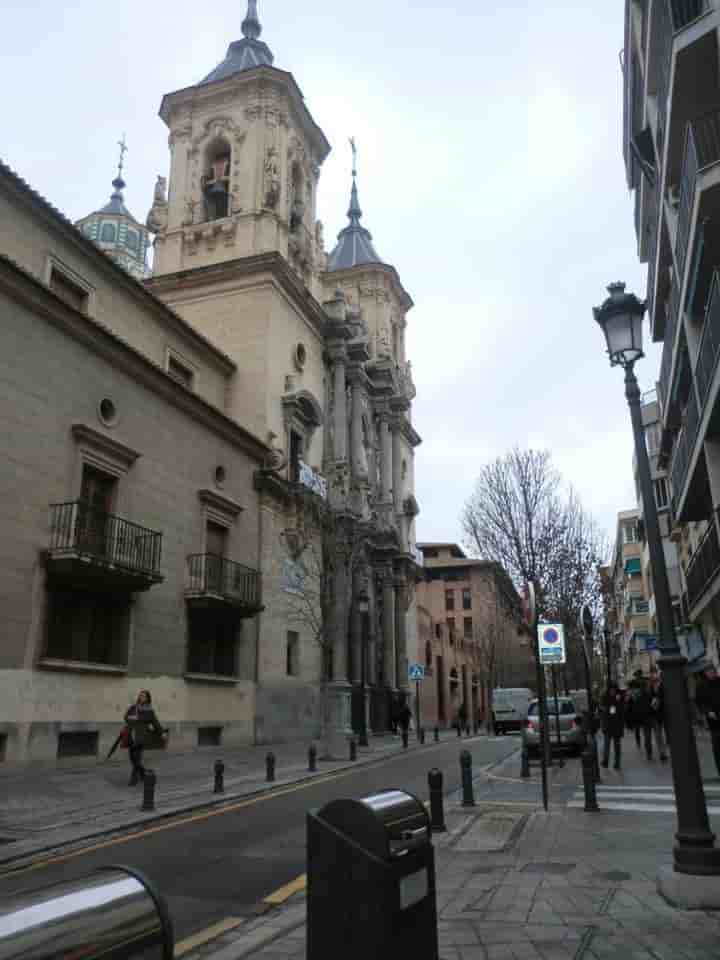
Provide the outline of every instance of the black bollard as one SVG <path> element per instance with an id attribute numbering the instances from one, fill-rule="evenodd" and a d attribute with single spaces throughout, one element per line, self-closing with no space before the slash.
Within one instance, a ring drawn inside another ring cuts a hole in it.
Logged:
<path id="1" fill-rule="evenodd" d="M 521 778 L 529 778 L 531 774 L 530 771 L 530 764 L 529 753 L 526 747 L 523 747 L 521 753 Z"/>
<path id="2" fill-rule="evenodd" d="M 466 734 L 469 738 L 471 732 L 469 724 L 466 728 Z"/>
<path id="3" fill-rule="evenodd" d="M 433 833 L 445 832 L 447 828 L 444 820 L 443 799 L 443 774 L 438 768 L 432 768 L 428 774 L 429 795 L 430 801 L 431 829 Z"/>
<path id="4" fill-rule="evenodd" d="M 269 752 L 266 757 L 266 778 L 267 782 L 275 782 L 275 755 L 271 752 Z"/>
<path id="5" fill-rule="evenodd" d="M 309 772 L 316 772 L 317 768 L 317 751 L 315 746 L 311 745 L 308 751 L 308 766 Z"/>
<path id="6" fill-rule="evenodd" d="M 357 757 L 357 743 L 354 737 L 351 737 L 349 743 L 349 751 L 350 761 L 356 761 Z"/>
<path id="7" fill-rule="evenodd" d="M 422 726 L 419 730 L 418 736 L 420 744 L 424 744 L 425 742 L 425 731 L 423 727 Z"/>
<path id="8" fill-rule="evenodd" d="M 458 722 L 457 727 L 457 734 L 458 738 L 461 738 L 462 734 L 462 729 L 460 724 Z"/>
<path id="9" fill-rule="evenodd" d="M 592 749 L 589 745 L 581 754 L 584 793 L 585 801 L 584 808 L 585 812 L 595 812 L 599 810 L 596 793 L 596 784 L 594 767 L 595 763 Z"/>
<path id="10" fill-rule="evenodd" d="M 141 811 L 155 811 L 155 798 L 156 776 L 153 770 L 145 769 L 143 781 L 143 802 L 141 807 Z"/>
<path id="11" fill-rule="evenodd" d="M 402 744 L 404 749 L 408 749 L 408 732 L 405 728 L 402 732 Z"/>
<path id="12" fill-rule="evenodd" d="M 475 806 L 472 775 L 472 758 L 469 751 L 463 750 L 460 754 L 460 761 L 462 785 L 462 806 Z"/>
<path id="13" fill-rule="evenodd" d="M 219 794 L 224 792 L 224 764 L 222 760 L 217 760 L 214 765 L 214 793 Z"/>
<path id="14" fill-rule="evenodd" d="M 439 729 L 436 725 L 434 728 L 434 740 L 435 742 L 439 742 Z"/>

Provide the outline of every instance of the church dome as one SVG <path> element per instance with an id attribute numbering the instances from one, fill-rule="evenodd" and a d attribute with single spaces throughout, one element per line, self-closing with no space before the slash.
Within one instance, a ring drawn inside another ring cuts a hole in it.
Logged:
<path id="1" fill-rule="evenodd" d="M 263 66 L 273 66 L 274 57 L 268 46 L 259 39 L 262 29 L 257 12 L 257 0 L 248 0 L 248 9 L 247 14 L 241 25 L 243 39 L 235 41 L 230 44 L 224 60 L 209 74 L 200 83 L 205 84 L 225 79 L 241 71 L 252 69 Z"/>
<path id="2" fill-rule="evenodd" d="M 371 233 L 361 225 L 362 211 L 360 207 L 356 180 L 357 172 L 353 162 L 351 197 L 347 215 L 350 222 L 338 235 L 338 242 L 328 257 L 327 270 L 332 271 L 349 269 L 358 265 L 383 262 L 374 247 Z"/>

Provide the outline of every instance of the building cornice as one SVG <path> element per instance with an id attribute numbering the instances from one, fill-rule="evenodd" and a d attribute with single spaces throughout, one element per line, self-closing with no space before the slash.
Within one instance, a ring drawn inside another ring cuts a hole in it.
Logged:
<path id="1" fill-rule="evenodd" d="M 323 309 L 308 289 L 296 275 L 282 255 L 276 252 L 269 252 L 200 267 L 196 267 L 148 278 L 145 282 L 149 290 L 156 291 L 161 296 L 177 291 L 199 291 L 209 286 L 217 287 L 217 283 L 230 283 L 235 280 L 255 276 L 260 273 L 269 273 L 283 292 L 308 320 L 321 338 L 325 336 L 327 323 Z"/>
<path id="2" fill-rule="evenodd" d="M 73 309 L 22 267 L 0 253 L 0 290 L 27 307 L 89 348 L 136 381 L 141 383 L 243 451 L 255 461 L 262 463 L 273 452 L 261 440 L 222 411 L 172 377 L 158 365 L 99 321 Z"/>
<path id="3" fill-rule="evenodd" d="M 412 298 L 403 286 L 396 268 L 391 265 L 382 263 L 363 263 L 349 268 L 324 272 L 321 278 L 324 284 L 329 287 L 347 281 L 356 282 L 362 274 L 374 273 L 380 273 L 389 279 L 394 292 L 405 312 L 415 306 Z"/>

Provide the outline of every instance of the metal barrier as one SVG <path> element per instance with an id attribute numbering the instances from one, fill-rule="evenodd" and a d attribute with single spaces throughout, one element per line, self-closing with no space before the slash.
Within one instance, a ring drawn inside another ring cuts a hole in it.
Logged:
<path id="1" fill-rule="evenodd" d="M 2 898 L 0 906 L 0 960 L 58 960 L 62 958 L 81 957 L 85 960 L 116 960 L 140 957 L 155 960 L 173 960 L 174 939 L 171 921 L 164 901 L 141 872 L 122 866 L 111 866 L 85 877 Z"/>

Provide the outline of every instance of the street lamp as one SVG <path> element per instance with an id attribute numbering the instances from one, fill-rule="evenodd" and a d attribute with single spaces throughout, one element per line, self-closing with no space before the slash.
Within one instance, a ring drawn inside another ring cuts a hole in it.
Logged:
<path id="1" fill-rule="evenodd" d="M 366 666 L 368 646 L 369 597 L 363 586 L 357 597 L 357 608 L 361 618 L 361 704 L 361 713 L 359 743 L 360 747 L 368 747 L 368 741 L 366 715 Z"/>
<path id="2" fill-rule="evenodd" d="M 594 317 L 604 332 L 611 365 L 621 365 L 625 372 L 625 393 L 630 410 L 648 548 L 656 601 L 659 647 L 671 748 L 672 773 L 676 802 L 678 827 L 674 852 L 674 871 L 682 874 L 720 876 L 720 851 L 714 846 L 715 836 L 710 829 L 696 743 L 691 721 L 690 705 L 684 670 L 686 660 L 682 655 L 675 636 L 673 612 L 664 553 L 660 533 L 640 406 L 641 395 L 634 372 L 634 363 L 644 356 L 642 348 L 642 323 L 646 305 L 633 294 L 625 293 L 625 283 L 613 283 L 607 288 L 610 295 L 600 307 L 593 309 Z"/>

